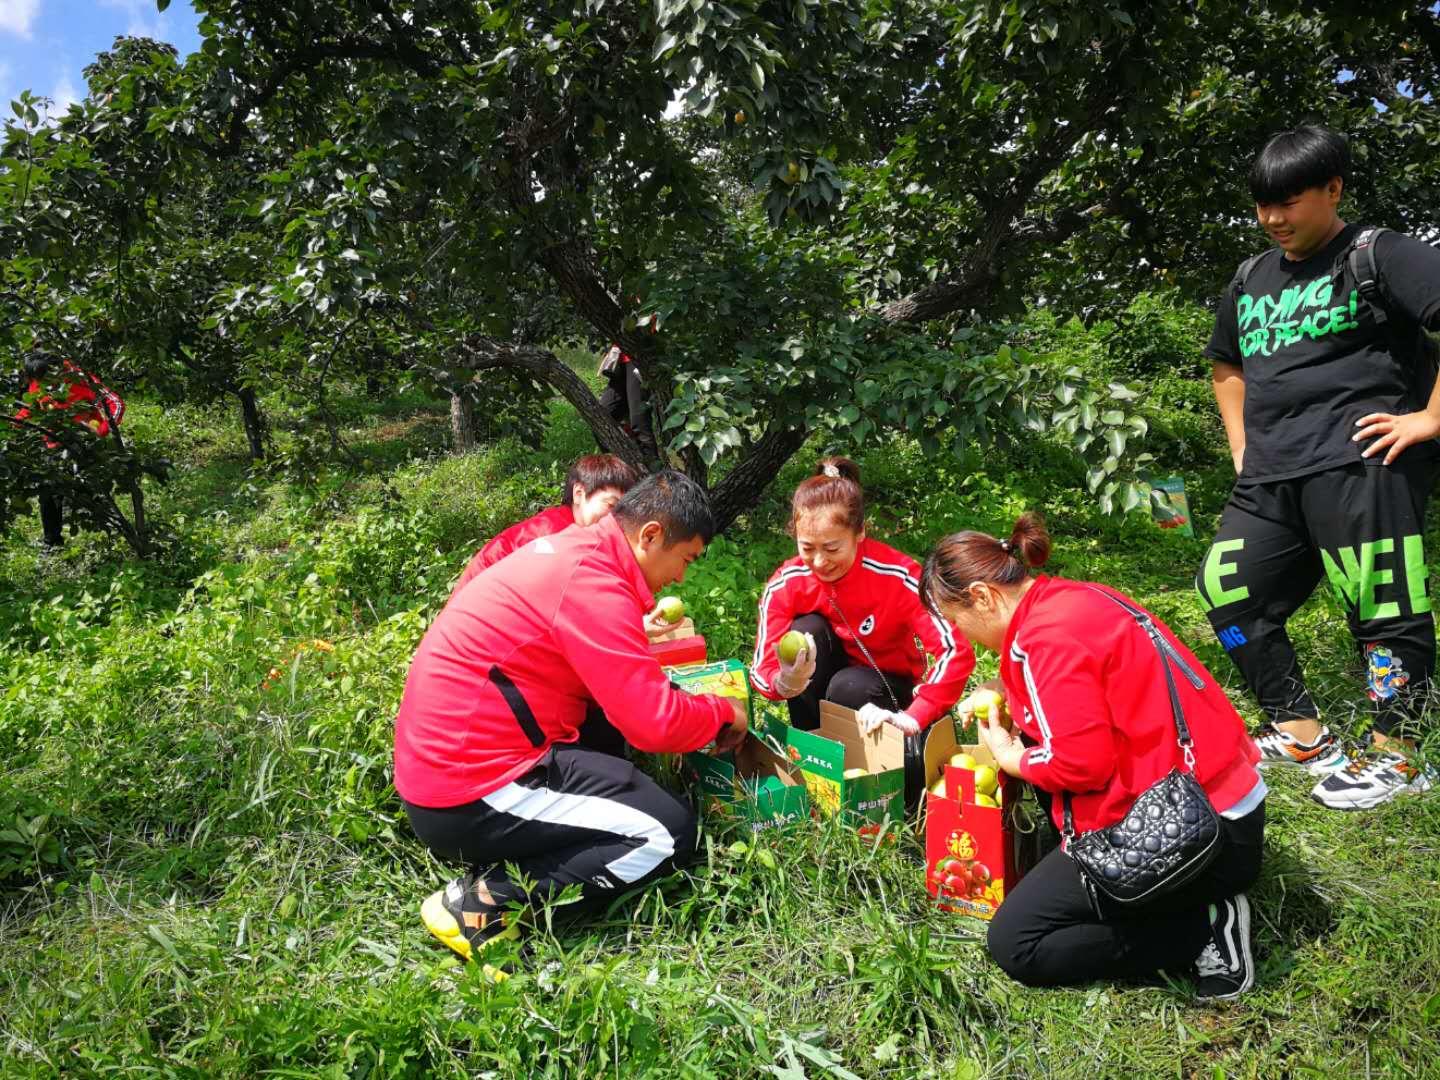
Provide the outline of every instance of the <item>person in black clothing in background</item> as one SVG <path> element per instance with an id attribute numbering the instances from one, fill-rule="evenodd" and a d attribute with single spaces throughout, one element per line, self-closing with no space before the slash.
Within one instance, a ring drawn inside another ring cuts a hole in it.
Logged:
<path id="1" fill-rule="evenodd" d="M 602 358 L 599 369 L 607 384 L 599 399 L 615 422 L 628 427 L 633 437 L 650 454 L 656 453 L 656 443 L 651 415 L 649 398 L 641 381 L 637 363 L 617 345 L 612 345 Z"/>
<path id="2" fill-rule="evenodd" d="M 1337 213 L 1351 166 L 1347 140 L 1323 127 L 1303 127 L 1276 135 L 1264 146 L 1249 175 L 1258 219 L 1277 247 L 1245 262 L 1223 298 L 1205 355 L 1213 361 L 1214 388 L 1238 476 L 1212 546 L 1196 578 L 1212 627 L 1256 696 L 1268 723 L 1257 739 L 1264 761 L 1299 764 L 1320 777 L 1311 795 L 1328 808 L 1363 809 L 1430 786 L 1435 774 L 1417 766 L 1414 753 L 1435 664 L 1435 637 L 1423 547 L 1424 517 L 1440 432 L 1440 391 L 1427 332 L 1440 329 L 1440 251 L 1409 236 L 1347 224 Z M 1350 761 L 1311 700 L 1285 626 L 1324 577 L 1336 592 L 1366 663 L 1368 696 L 1375 705 L 1372 746 Z"/>

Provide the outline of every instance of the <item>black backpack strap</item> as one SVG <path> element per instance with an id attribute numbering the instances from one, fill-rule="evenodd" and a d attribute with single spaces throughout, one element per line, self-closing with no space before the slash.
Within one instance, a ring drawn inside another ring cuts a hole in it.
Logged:
<path id="1" fill-rule="evenodd" d="M 1238 296 L 1244 289 L 1249 277 L 1258 263 L 1273 249 L 1268 249 L 1246 259 L 1239 265 L 1230 285 L 1230 289 Z"/>
<path id="2" fill-rule="evenodd" d="M 1341 256 L 1353 279 L 1361 299 L 1369 305 L 1376 326 L 1385 326 L 1389 321 L 1389 311 L 1384 292 L 1380 284 L 1375 255 L 1375 248 L 1378 237 L 1389 230 L 1383 227 L 1369 227 L 1361 230 Z"/>

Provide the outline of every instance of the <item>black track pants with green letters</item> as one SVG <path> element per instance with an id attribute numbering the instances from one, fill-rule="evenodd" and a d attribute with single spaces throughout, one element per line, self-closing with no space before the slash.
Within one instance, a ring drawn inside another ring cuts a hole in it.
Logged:
<path id="1" fill-rule="evenodd" d="M 1375 729 L 1384 734 L 1418 735 L 1419 713 L 1435 668 L 1435 636 L 1423 542 L 1424 515 L 1433 469 L 1430 459 L 1419 455 L 1403 456 L 1390 466 L 1354 464 L 1282 481 L 1236 485 L 1224 511 L 1217 534 L 1195 581 L 1215 632 L 1271 722 L 1319 716 L 1306 687 L 1285 623 L 1324 579 L 1328 580 L 1341 604 L 1364 661 L 1368 696 L 1375 706 Z"/>

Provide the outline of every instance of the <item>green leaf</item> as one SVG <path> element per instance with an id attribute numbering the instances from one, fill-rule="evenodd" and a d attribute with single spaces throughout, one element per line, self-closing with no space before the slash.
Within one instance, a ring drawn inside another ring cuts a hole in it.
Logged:
<path id="1" fill-rule="evenodd" d="M 173 941 L 155 924 L 149 924 L 146 929 L 147 935 L 155 942 L 174 960 L 178 963 L 183 961 Z"/>

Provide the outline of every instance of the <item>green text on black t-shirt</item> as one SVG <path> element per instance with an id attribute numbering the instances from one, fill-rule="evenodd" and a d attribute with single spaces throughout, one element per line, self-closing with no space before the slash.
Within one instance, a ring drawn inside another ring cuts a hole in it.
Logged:
<path id="1" fill-rule="evenodd" d="M 1334 285 L 1328 274 L 1301 285 L 1292 285 L 1277 297 L 1240 295 L 1236 304 L 1236 313 L 1240 334 L 1239 346 L 1242 357 L 1247 358 L 1258 352 L 1262 356 L 1271 356 L 1275 351 L 1308 339 L 1312 340 L 1328 335 L 1358 328 L 1358 290 L 1351 289 L 1347 302 L 1331 307 Z"/>

